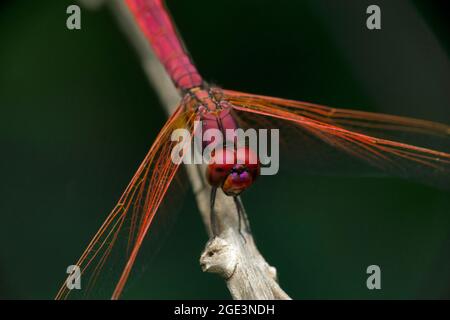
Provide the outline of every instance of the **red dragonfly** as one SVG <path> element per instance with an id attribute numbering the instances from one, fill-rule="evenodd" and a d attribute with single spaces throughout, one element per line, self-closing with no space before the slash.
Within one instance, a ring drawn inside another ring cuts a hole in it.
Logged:
<path id="1" fill-rule="evenodd" d="M 126 254 L 126 263 L 121 270 L 111 298 L 116 299 L 120 297 L 151 224 L 179 168 L 171 159 L 171 152 L 177 142 L 170 141 L 173 130 L 182 128 L 194 132 L 194 120 L 200 120 L 206 128 L 230 129 L 245 128 L 280 128 L 283 143 L 293 149 L 302 150 L 294 161 L 295 169 L 325 172 L 332 168 L 354 171 L 360 165 L 389 174 L 419 181 L 450 190 L 450 154 L 436 149 L 436 145 L 428 142 L 448 143 L 450 135 L 450 126 L 433 122 L 390 115 L 327 107 L 314 104 L 220 89 L 205 82 L 192 62 L 164 6 L 163 0 L 125 0 L 128 6 L 162 64 L 183 97 L 178 106 L 159 133 L 146 156 L 116 205 L 77 262 L 82 274 L 90 273 L 92 278 L 98 277 L 123 230 L 127 228 L 129 250 Z M 215 191 L 220 188 L 228 195 L 236 198 L 256 180 L 261 165 L 245 161 L 239 165 L 236 161 L 230 165 L 210 164 L 206 175 L 212 187 L 211 213 L 213 219 Z M 71 291 L 63 284 L 56 298 L 65 300 Z M 254 151 L 246 147 L 242 151 L 247 155 Z M 233 157 L 239 157 L 238 152 Z"/>

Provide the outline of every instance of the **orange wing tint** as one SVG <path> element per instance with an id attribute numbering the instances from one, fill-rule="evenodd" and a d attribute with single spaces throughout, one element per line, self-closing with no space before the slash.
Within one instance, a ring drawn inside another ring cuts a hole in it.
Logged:
<path id="1" fill-rule="evenodd" d="M 119 297 L 123 289 L 145 236 L 170 184 L 176 173 L 179 166 L 172 162 L 170 155 L 175 142 L 171 142 L 170 136 L 176 128 L 186 128 L 192 132 L 195 113 L 187 112 L 181 105 L 166 123 L 158 135 L 150 150 L 116 205 L 87 247 L 76 264 L 80 269 L 83 279 L 88 279 L 87 286 L 84 290 L 89 291 L 94 284 L 101 271 L 104 267 L 113 250 L 122 257 L 121 262 L 126 261 L 125 265 L 114 265 L 114 269 L 120 270 L 119 278 L 112 297 L 114 299 Z M 55 299 L 66 299 L 70 293 L 64 282 Z M 128 239 L 126 245 L 118 248 L 117 241 L 123 236 Z"/>
<path id="2" fill-rule="evenodd" d="M 281 132 L 284 127 L 295 126 L 294 132 L 301 133 L 320 141 L 331 149 L 337 149 L 353 158 L 357 158 L 372 166 L 390 174 L 417 180 L 450 190 L 450 153 L 433 149 L 427 146 L 439 146 L 443 149 L 450 144 L 450 127 L 446 125 L 427 121 L 395 116 L 358 111 L 330 108 L 322 106 L 294 101 L 248 94 L 224 90 L 225 97 L 234 107 L 238 115 L 248 126 L 255 127 L 256 122 L 260 123 L 259 127 L 274 127 L 272 119 L 277 119 Z M 322 155 L 315 155 L 315 148 L 302 148 L 302 139 L 294 139 L 289 147 L 292 153 L 301 148 L 302 152 L 311 154 L 311 158 L 319 160 Z M 332 158 L 324 165 L 332 168 L 335 164 Z"/>

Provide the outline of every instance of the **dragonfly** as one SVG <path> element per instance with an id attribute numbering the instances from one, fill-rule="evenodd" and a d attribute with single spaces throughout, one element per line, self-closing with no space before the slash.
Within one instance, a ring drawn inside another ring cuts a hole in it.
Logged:
<path id="1" fill-rule="evenodd" d="M 182 97 L 177 107 L 159 132 L 150 149 L 117 203 L 88 245 L 76 264 L 80 269 L 82 275 L 89 274 L 91 279 L 98 277 L 120 237 L 127 232 L 127 249 L 123 252 L 125 262 L 115 283 L 112 299 L 118 299 L 124 290 L 144 240 L 165 197 L 179 170 L 180 164 L 172 161 L 171 152 L 177 142 L 171 140 L 171 133 L 178 129 L 185 129 L 192 133 L 196 130 L 195 123 L 200 120 L 203 127 L 221 130 L 243 128 L 281 128 L 283 138 L 281 143 L 286 144 L 290 156 L 298 149 L 299 156 L 293 159 L 295 169 L 323 172 L 339 167 L 353 172 L 359 165 L 390 175 L 414 180 L 438 187 L 450 190 L 450 153 L 434 146 L 449 144 L 450 126 L 430 121 L 355 110 L 334 108 L 310 103 L 227 90 L 208 84 L 199 73 L 183 43 L 167 10 L 163 0 L 126 0 L 127 5 L 143 33 Z M 246 146 L 229 154 L 225 151 L 218 157 L 227 157 L 232 159 L 230 163 L 211 162 L 207 168 L 206 177 L 211 186 L 211 220 L 212 236 L 216 235 L 214 224 L 214 201 L 217 189 L 221 189 L 226 195 L 239 199 L 240 194 L 256 182 L 262 165 L 257 161 L 247 161 L 256 151 Z M 64 282 L 57 294 L 56 299 L 68 298 L 70 291 Z M 236 161 L 243 156 L 244 161 Z"/>

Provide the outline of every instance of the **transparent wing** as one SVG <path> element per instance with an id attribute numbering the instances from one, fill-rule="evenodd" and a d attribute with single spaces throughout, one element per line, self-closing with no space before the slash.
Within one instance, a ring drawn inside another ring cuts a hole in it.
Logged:
<path id="1" fill-rule="evenodd" d="M 307 103 L 248 94 L 233 91 L 223 90 L 225 97 L 234 107 L 237 116 L 245 127 L 262 128 L 278 128 L 289 150 L 283 157 L 295 159 L 295 169 L 317 173 L 323 172 L 327 173 L 360 171 L 369 172 L 369 167 L 378 171 L 419 181 L 450 190 L 450 154 L 446 152 L 450 144 L 450 126 L 423 120 L 358 111 L 331 108 Z M 439 146 L 439 151 L 433 148 Z"/>
<path id="2" fill-rule="evenodd" d="M 120 258 L 115 260 L 112 268 L 115 287 L 112 298 L 118 298 L 124 287 L 143 241 L 158 209 L 178 169 L 179 165 L 173 163 L 171 159 L 171 152 L 176 142 L 171 141 L 170 137 L 174 129 L 184 128 L 192 132 L 195 114 L 186 110 L 180 105 L 161 130 L 148 153 L 119 200 L 117 204 L 108 216 L 83 253 L 76 264 L 80 269 L 82 278 L 87 280 L 87 285 L 84 290 L 84 298 L 92 290 L 112 255 Z M 64 281 L 55 299 L 66 299 L 71 292 Z"/>

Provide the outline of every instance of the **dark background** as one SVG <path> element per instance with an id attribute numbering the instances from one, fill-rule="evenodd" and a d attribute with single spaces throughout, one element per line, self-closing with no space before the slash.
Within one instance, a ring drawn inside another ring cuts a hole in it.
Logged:
<path id="1" fill-rule="evenodd" d="M 0 173 L 0 298 L 53 298 L 65 274 L 65 267 L 73 263 L 115 203 L 165 121 L 165 115 L 154 91 L 149 85 L 134 51 L 119 29 L 114 18 L 106 8 L 96 11 L 82 10 L 82 31 L 68 31 L 65 26 L 67 1 L 22 1 L 6 1 L 0 5 Z M 444 1 L 335 1 L 331 0 L 279 1 L 169 1 L 168 6 L 200 71 L 206 79 L 224 88 L 314 102 L 328 105 L 403 115 L 450 123 L 449 19 Z M 443 191 L 395 178 L 315 177 L 284 174 L 282 167 L 279 176 L 263 178 L 244 197 L 259 248 L 270 263 L 277 267 L 281 285 L 294 299 L 360 298 L 377 299 L 450 298 L 450 196 Z M 189 191 L 172 229 L 157 258 L 130 280 L 123 298 L 230 298 L 222 280 L 201 272 L 197 261 L 207 238 L 192 195 Z M 382 9 L 382 31 L 368 31 L 365 26 L 365 8 L 375 2 Z M 382 272 L 382 291 L 369 291 L 366 287 L 366 267 L 372 264 L 380 265 Z"/>

